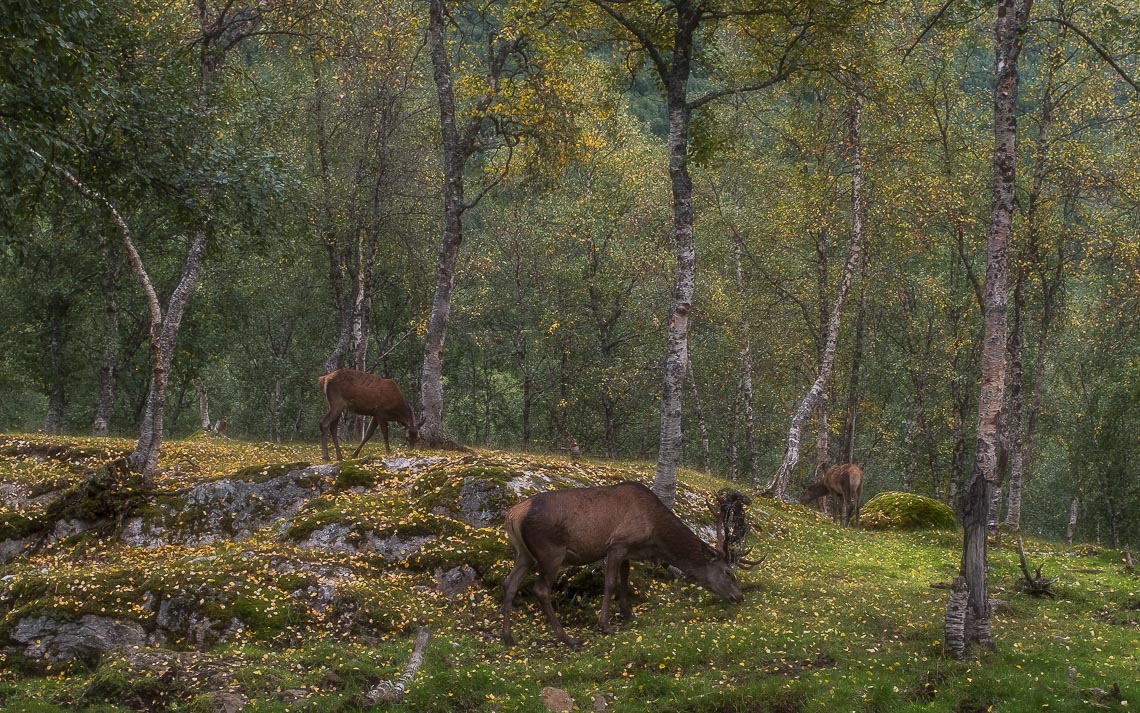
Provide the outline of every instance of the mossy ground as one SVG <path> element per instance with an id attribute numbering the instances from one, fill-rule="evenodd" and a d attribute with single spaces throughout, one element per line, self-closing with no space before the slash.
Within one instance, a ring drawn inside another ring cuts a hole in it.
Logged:
<path id="1" fill-rule="evenodd" d="M 249 626 L 244 634 L 199 656 L 220 689 L 238 691 L 249 699 L 248 711 L 359 711 L 361 694 L 377 681 L 397 677 L 408 659 L 416 624 L 427 624 L 435 633 L 423 667 L 399 711 L 544 711 L 539 693 L 544 686 L 561 686 L 587 711 L 600 694 L 614 711 L 1042 711 L 1127 710 L 1140 704 L 1140 578 L 1124 573 L 1119 551 L 1038 541 L 1026 543 L 1031 563 L 1045 562 L 1044 575 L 1058 577 L 1055 601 L 1020 594 L 1016 550 L 1007 539 L 991 549 L 991 590 L 1013 608 L 993 620 L 997 651 L 959 664 L 941 654 L 941 625 L 947 592 L 929 585 L 949 580 L 957 570 L 961 536 L 947 531 L 874 531 L 840 528 L 805 508 L 758 499 L 751 510 L 757 523 L 752 556 L 767 556 L 760 568 L 741 573 L 746 602 L 734 606 L 692 584 L 666 579 L 652 565 L 634 564 L 635 620 L 617 620 L 616 633 L 606 637 L 593 630 L 600 598 L 586 587 L 562 588 L 556 605 L 570 634 L 588 639 L 579 650 L 557 646 L 529 594 L 516 601 L 514 649 L 498 641 L 501 577 L 510 569 L 510 553 L 498 528 L 473 528 L 449 519 L 442 537 L 400 566 L 372 557 L 297 550 L 294 538 L 260 535 L 250 540 L 193 548 L 131 549 L 104 535 L 62 542 L 0 567 L 8 599 L 15 607 L 0 622 L 5 631 L 30 608 L 67 618 L 85 612 L 145 620 L 144 592 L 214 592 L 214 606 L 239 613 Z M 445 506 L 472 466 L 514 474 L 533 471 L 584 483 L 651 477 L 651 465 L 568 463 L 559 459 L 483 452 L 444 460 L 428 472 L 354 476 L 349 488 L 314 500 L 298 519 L 385 528 L 412 522 L 431 526 L 432 507 Z M 212 710 L 210 694 L 180 678 L 133 669 L 123 657 L 108 653 L 94 669 L 84 664 L 25 667 L 16 654 L 0 659 L 0 707 L 7 711 L 126 711 L 130 705 L 176 711 Z M 231 474 L 248 464 L 311 461 L 316 445 L 290 446 L 197 440 L 166 444 L 159 483 L 171 490 Z M 0 478 L 27 488 L 78 483 L 82 476 L 59 461 L 13 453 L 0 457 Z M 322 567 L 349 571 L 344 590 L 353 605 L 348 626 L 293 595 L 317 584 Z M 479 558 L 485 584 L 454 602 L 433 590 L 431 570 Z M 702 490 L 685 492 L 681 506 L 704 518 L 704 494 L 724 484 L 683 470 L 681 480 Z M 123 448 L 123 442 L 56 438 L 77 447 Z M 1090 688 L 1110 689 L 1118 682 L 1122 699 L 1095 700 Z M 283 572 L 282 561 L 306 566 Z M 596 573 L 574 576 L 596 582 Z"/>

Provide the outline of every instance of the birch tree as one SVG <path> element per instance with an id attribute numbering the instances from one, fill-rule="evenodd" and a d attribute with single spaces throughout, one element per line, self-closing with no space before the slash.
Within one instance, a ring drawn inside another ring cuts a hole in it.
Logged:
<path id="1" fill-rule="evenodd" d="M 964 657 L 967 646 L 976 643 L 984 649 L 994 648 L 990 622 L 987 558 L 987 527 L 992 491 L 999 484 L 999 421 L 1002 408 L 1005 383 L 1008 259 L 1008 249 L 1012 228 L 1016 171 L 1016 108 L 1019 84 L 1018 66 L 1023 32 L 1029 20 L 1032 0 L 999 0 L 994 34 L 995 48 L 993 99 L 993 125 L 994 139 L 991 213 L 987 238 L 987 267 L 984 288 L 984 332 L 982 350 L 982 379 L 978 403 L 976 450 L 963 505 L 964 536 L 959 589 L 965 586 L 966 604 L 963 617 L 947 618 L 946 645 L 957 658 Z"/>

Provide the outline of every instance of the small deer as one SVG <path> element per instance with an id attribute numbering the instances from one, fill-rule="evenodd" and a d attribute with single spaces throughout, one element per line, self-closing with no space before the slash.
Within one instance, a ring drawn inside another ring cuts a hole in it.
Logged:
<path id="1" fill-rule="evenodd" d="M 661 561 L 671 564 L 709 590 L 733 602 L 743 601 L 742 591 L 724 554 L 704 543 L 643 484 L 628 481 L 612 486 L 569 489 L 540 493 L 512 507 L 506 514 L 505 529 L 516 554 L 515 564 L 505 583 L 502 638 L 509 645 L 513 644 L 510 621 L 513 600 L 522 581 L 531 567 L 537 565 L 539 575 L 534 588 L 547 620 L 560 642 L 576 647 L 582 641 L 567 636 L 552 607 L 550 594 L 561 566 L 583 565 L 605 558 L 605 588 L 597 625 L 603 633 L 611 633 L 610 609 L 613 592 L 617 588 L 622 616 L 632 617 L 628 579 L 631 559 Z"/>
<path id="2" fill-rule="evenodd" d="M 329 411 L 320 421 L 322 453 L 324 461 L 330 460 L 327 441 L 330 430 L 338 460 L 343 458 L 336 427 L 344 411 L 372 418 L 365 435 L 351 457 L 355 458 L 374 433 L 379 424 L 383 437 L 386 453 L 390 453 L 388 421 L 396 421 L 404 426 L 409 446 L 414 446 L 419 436 L 415 418 L 400 389 L 394 381 L 352 369 L 340 369 L 318 378 L 318 384 L 329 405 Z"/>
<path id="3" fill-rule="evenodd" d="M 816 481 L 804 490 L 799 502 L 806 505 L 822 497 L 834 495 L 840 497 L 842 504 L 842 513 L 834 513 L 834 519 L 848 525 L 853 515 L 856 524 L 859 524 L 859 513 L 861 506 L 863 475 L 861 468 L 854 464 L 842 464 L 829 467 L 825 462 L 817 466 Z"/>

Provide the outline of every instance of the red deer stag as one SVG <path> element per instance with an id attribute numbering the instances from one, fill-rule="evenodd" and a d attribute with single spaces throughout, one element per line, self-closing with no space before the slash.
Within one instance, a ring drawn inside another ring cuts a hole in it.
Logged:
<path id="1" fill-rule="evenodd" d="M 505 529 L 517 556 L 514 566 L 505 583 L 502 636 L 507 645 L 513 644 L 510 621 L 513 600 L 522 581 L 531 567 L 537 564 L 539 577 L 534 587 L 548 622 L 561 642 L 575 647 L 582 642 L 567 636 L 551 605 L 551 591 L 561 566 L 583 565 L 605 558 L 605 588 L 597 625 L 605 633 L 611 633 L 610 610 L 612 595 L 617 586 L 622 615 L 631 617 L 628 578 L 631 559 L 663 561 L 676 567 L 709 590 L 733 602 L 742 602 L 742 591 L 725 556 L 703 542 L 644 485 L 634 482 L 623 482 L 614 486 L 570 489 L 540 493 L 516 505 L 506 512 Z"/>
<path id="2" fill-rule="evenodd" d="M 859 514 L 861 506 L 863 475 L 861 468 L 854 464 L 842 464 L 828 467 L 825 462 L 817 468 L 817 481 L 806 488 L 799 501 L 802 504 L 808 504 L 822 497 L 834 495 L 840 497 L 842 504 L 842 513 L 836 512 L 833 517 L 838 521 L 841 517 L 844 524 L 850 524 L 853 515 L 856 524 L 859 524 Z"/>
<path id="3" fill-rule="evenodd" d="M 360 444 L 351 455 L 356 458 L 379 424 L 384 441 L 386 453 L 390 453 L 388 421 L 396 421 L 405 427 L 409 446 L 414 446 L 418 436 L 415 418 L 400 389 L 393 380 L 350 369 L 340 369 L 318 378 L 318 385 L 329 403 L 329 411 L 320 421 L 322 455 L 324 460 L 329 461 L 327 437 L 331 433 L 338 460 L 343 458 L 336 427 L 344 411 L 364 416 L 371 416 L 372 420 Z"/>

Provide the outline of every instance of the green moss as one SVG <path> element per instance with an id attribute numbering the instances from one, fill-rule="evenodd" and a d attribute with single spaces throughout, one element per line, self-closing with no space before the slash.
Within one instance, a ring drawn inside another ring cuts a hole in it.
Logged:
<path id="1" fill-rule="evenodd" d="M 18 539 L 45 531 L 50 525 L 43 513 L 33 515 L 18 511 L 12 511 L 0 514 L 0 541 L 12 539 Z"/>
<path id="2" fill-rule="evenodd" d="M 470 477 L 486 481 L 505 483 L 511 478 L 512 474 L 511 470 L 505 467 L 499 466 L 494 466 L 472 465 L 460 470 L 456 475 L 463 478 Z"/>
<path id="3" fill-rule="evenodd" d="M 188 692 L 184 683 L 177 677 L 158 676 L 156 672 L 133 670 L 121 659 L 116 659 L 110 663 L 100 666 L 83 696 L 82 702 L 86 704 L 109 703 L 125 704 L 135 709 L 158 710 L 166 708 L 174 701 L 185 696 Z"/>
<path id="4" fill-rule="evenodd" d="M 467 528 L 460 536 L 440 537 L 428 543 L 405 561 L 405 566 L 411 570 L 431 573 L 436 569 L 446 570 L 465 565 L 471 566 L 483 579 L 486 586 L 495 586 L 503 580 L 513 564 L 513 551 L 502 533 L 491 529 Z"/>
<path id="5" fill-rule="evenodd" d="M 289 463 L 267 464 L 248 466 L 233 473 L 230 477 L 231 479 L 257 483 L 262 483 L 292 472 L 302 470 L 311 466 L 309 462 L 298 461 Z"/>
<path id="6" fill-rule="evenodd" d="M 946 504 L 925 496 L 901 492 L 884 492 L 877 495 L 865 504 L 861 511 L 861 523 L 864 528 L 881 530 L 892 529 L 908 530 L 919 529 L 952 530 L 957 529 L 953 511 Z"/>
<path id="7" fill-rule="evenodd" d="M 375 487 L 379 479 L 377 473 L 362 466 L 362 462 L 347 460 L 339 463 L 339 471 L 334 486 L 335 491 L 345 490 L 355 487 L 361 487 L 370 488 Z"/>

